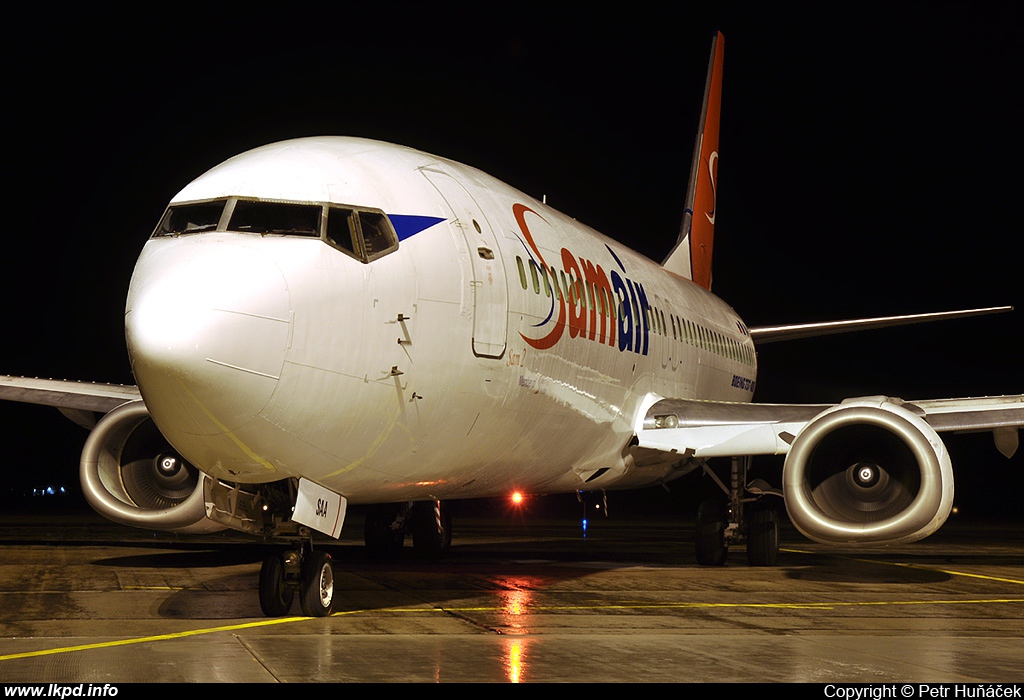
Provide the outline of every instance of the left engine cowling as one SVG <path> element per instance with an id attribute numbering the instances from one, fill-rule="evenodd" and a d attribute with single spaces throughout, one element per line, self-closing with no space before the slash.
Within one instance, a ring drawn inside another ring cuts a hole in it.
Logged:
<path id="1" fill-rule="evenodd" d="M 930 535 L 944 523 L 951 511 L 953 499 L 953 475 L 949 454 L 936 432 L 922 417 L 891 400 L 881 397 L 847 401 L 818 415 L 796 436 L 784 463 L 783 488 L 787 510 L 794 526 L 810 539 L 829 544 L 854 543 L 892 544 L 916 541 Z"/>
<path id="2" fill-rule="evenodd" d="M 114 409 L 97 422 L 83 448 L 80 465 L 80 477 L 82 488 L 88 502 L 98 513 L 115 522 L 147 529 L 188 533 L 205 533 L 223 530 L 223 526 L 206 518 L 204 487 L 205 475 L 181 457 L 160 433 L 142 401 L 133 401 Z"/>

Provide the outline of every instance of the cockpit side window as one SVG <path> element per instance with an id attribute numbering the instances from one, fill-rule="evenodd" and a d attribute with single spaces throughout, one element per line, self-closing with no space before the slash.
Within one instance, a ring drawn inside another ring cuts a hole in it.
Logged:
<path id="1" fill-rule="evenodd" d="M 381 212 L 328 206 L 326 238 L 328 243 L 348 254 L 364 262 L 370 262 L 398 248 L 398 240 L 389 219 Z"/>
<path id="2" fill-rule="evenodd" d="M 258 201 L 237 200 L 227 228 L 232 231 L 256 233 L 263 235 L 294 235 L 319 237 L 320 222 L 322 207 L 313 205 Z"/>
<path id="3" fill-rule="evenodd" d="M 153 236 L 168 236 L 203 232 L 217 229 L 226 201 L 222 199 L 213 201 L 172 206 L 168 208 L 156 229 Z"/>
<path id="4" fill-rule="evenodd" d="M 398 245 L 397 238 L 387 218 L 383 213 L 366 211 L 360 211 L 358 215 L 362 238 L 364 256 L 367 261 L 371 261 L 385 254 Z"/>
<path id="5" fill-rule="evenodd" d="M 328 207 L 326 238 L 331 245 L 356 258 L 360 257 L 353 240 L 353 234 L 355 230 L 355 214 L 354 210 L 335 207 Z"/>

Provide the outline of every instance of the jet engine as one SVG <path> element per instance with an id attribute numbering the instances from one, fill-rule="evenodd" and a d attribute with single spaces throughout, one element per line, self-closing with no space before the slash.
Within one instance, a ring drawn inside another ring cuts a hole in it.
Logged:
<path id="1" fill-rule="evenodd" d="M 951 510 L 953 498 L 953 477 L 949 453 L 933 428 L 908 405 L 881 397 L 847 401 L 822 413 L 809 422 L 793 441 L 783 467 L 783 489 L 790 520 L 807 538 L 824 543 L 861 543 L 892 544 L 916 541 L 930 535 L 944 523 Z"/>
<path id="2" fill-rule="evenodd" d="M 181 457 L 159 432 L 142 401 L 134 401 L 116 408 L 104 416 L 92 430 L 83 449 L 80 465 L 80 477 L 83 491 L 90 505 L 103 516 L 118 523 L 155 530 L 191 533 L 205 533 L 221 530 L 225 527 L 207 519 L 204 492 L 205 475 Z"/>

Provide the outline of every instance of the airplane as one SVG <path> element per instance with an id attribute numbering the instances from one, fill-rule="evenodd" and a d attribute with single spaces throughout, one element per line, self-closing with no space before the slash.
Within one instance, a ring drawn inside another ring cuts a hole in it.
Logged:
<path id="1" fill-rule="evenodd" d="M 924 538 L 943 525 L 953 505 L 953 468 L 939 432 L 988 431 L 1008 458 L 1016 451 L 1024 415 L 1024 395 L 914 401 L 885 396 L 854 397 L 835 405 L 754 404 L 760 343 L 1008 311 L 1005 307 L 753 328 L 711 291 L 724 37 L 714 37 L 683 219 L 677 243 L 661 265 L 475 168 L 403 146 L 352 137 L 307 137 L 269 144 L 232 157 L 194 180 L 172 198 L 136 262 L 125 305 L 125 337 L 136 386 L 0 377 L 0 398 L 51 406 L 89 430 L 80 461 L 80 480 L 89 505 L 114 522 L 155 530 L 203 534 L 228 528 L 285 544 L 261 564 L 258 599 L 266 616 L 287 615 L 297 594 L 304 615 L 328 616 L 336 601 L 332 559 L 313 545 L 312 530 L 338 537 L 349 505 L 367 505 L 364 542 L 374 556 L 393 555 L 409 536 L 423 557 L 441 557 L 450 549 L 452 525 L 446 501 L 508 494 L 602 491 L 666 484 L 693 472 L 708 473 L 724 493 L 698 507 L 695 546 L 700 564 L 722 565 L 732 545 L 745 542 L 750 565 L 774 565 L 778 556 L 778 512 L 771 504 L 781 496 L 794 527 L 812 540 L 834 544 L 904 543 Z M 786 455 L 781 486 L 748 477 L 754 455 Z M 731 457 L 730 477 L 721 480 L 706 460 Z"/>

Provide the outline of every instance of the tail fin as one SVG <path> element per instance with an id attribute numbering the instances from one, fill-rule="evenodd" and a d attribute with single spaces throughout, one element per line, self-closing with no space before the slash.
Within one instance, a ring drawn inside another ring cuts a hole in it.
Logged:
<path id="1" fill-rule="evenodd" d="M 720 112 L 724 55 L 724 36 L 719 31 L 713 39 L 701 114 L 689 179 L 685 210 L 676 245 L 663 262 L 663 268 L 692 280 L 710 291 L 716 200 L 716 189 Z"/>

